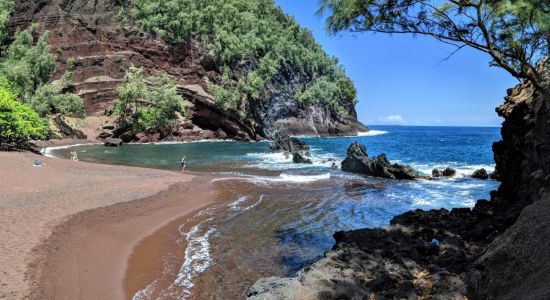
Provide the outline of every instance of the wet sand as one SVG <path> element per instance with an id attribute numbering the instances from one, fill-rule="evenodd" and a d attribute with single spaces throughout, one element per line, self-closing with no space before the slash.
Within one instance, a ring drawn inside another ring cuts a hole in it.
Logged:
<path id="1" fill-rule="evenodd" d="M 30 153 L 0 153 L 0 219 L 4 225 L 0 235 L 0 298 L 15 299 L 29 298 L 34 299 L 126 299 L 129 293 L 125 288 L 131 289 L 148 284 L 155 274 L 126 278 L 128 262 L 134 248 L 146 241 L 148 236 L 175 220 L 206 206 L 215 199 L 208 176 L 138 168 L 93 164 L 41 157 Z M 46 164 L 38 169 L 32 166 L 32 162 L 38 159 Z M 146 255 L 151 257 L 150 270 L 159 255 Z M 133 264 L 129 269 L 146 270 Z M 141 258 L 138 254 L 137 261 L 147 261 L 148 257 Z"/>

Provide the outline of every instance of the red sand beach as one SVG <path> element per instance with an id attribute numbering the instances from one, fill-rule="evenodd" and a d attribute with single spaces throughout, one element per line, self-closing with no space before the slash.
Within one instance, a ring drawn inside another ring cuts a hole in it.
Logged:
<path id="1" fill-rule="evenodd" d="M 215 195 L 210 185 L 210 177 L 198 174 L 182 174 L 175 172 L 138 168 L 84 163 L 44 157 L 28 153 L 0 153 L 0 217 L 3 229 L 0 233 L 0 298 L 15 299 L 27 298 L 36 299 L 125 299 L 138 287 L 147 283 L 148 277 L 126 278 L 127 269 L 138 270 L 148 267 L 146 261 L 154 261 L 159 259 L 148 251 L 138 251 L 132 255 L 134 248 L 146 248 L 142 242 L 170 223 L 212 203 Z M 39 160 L 46 165 L 40 167 L 33 167 L 34 160 Z"/>

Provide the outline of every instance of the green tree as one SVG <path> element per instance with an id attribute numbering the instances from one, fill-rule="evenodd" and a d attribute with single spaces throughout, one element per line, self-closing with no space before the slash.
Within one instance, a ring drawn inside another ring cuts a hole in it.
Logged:
<path id="1" fill-rule="evenodd" d="M 47 32 L 39 37 L 35 46 L 33 35 L 33 29 L 17 33 L 14 41 L 8 48 L 0 65 L 0 70 L 8 80 L 18 86 L 22 94 L 21 96 L 23 100 L 29 99 L 39 86 L 43 85 L 51 81 L 56 71 L 56 64 L 55 57 L 50 53 L 49 36 Z"/>
<path id="2" fill-rule="evenodd" d="M 273 90 L 269 87 L 276 82 L 278 75 L 297 78 L 294 89 L 301 89 L 300 93 L 307 93 L 317 80 L 328 81 L 334 83 L 326 87 L 336 89 L 326 94 L 337 98 L 317 98 L 315 103 L 341 108 L 343 103 L 350 103 L 356 101 L 355 88 L 335 59 L 327 55 L 313 37 L 310 31 L 299 26 L 294 19 L 286 14 L 270 0 L 132 0 L 134 4 L 131 14 L 144 34 L 156 34 L 173 43 L 188 41 L 198 42 L 214 55 L 222 71 L 220 78 L 209 86 L 209 90 L 214 96 L 219 108 L 245 111 L 248 101 L 259 101 L 269 98 Z M 237 75 L 230 70 L 237 70 Z M 339 93 L 344 89 L 347 93 Z"/>
<path id="3" fill-rule="evenodd" d="M 5 147 L 22 147 L 26 145 L 29 139 L 43 139 L 47 137 L 48 133 L 48 129 L 43 119 L 38 116 L 30 107 L 18 101 L 14 95 L 8 90 L 0 86 L 0 146 Z"/>
<path id="4" fill-rule="evenodd" d="M 177 86 L 174 80 L 170 78 L 167 74 L 145 78 L 144 72 L 142 68 L 137 68 L 132 66 L 127 72 L 123 83 L 118 86 L 117 90 L 119 95 L 119 99 L 115 104 L 115 112 L 119 117 L 118 123 L 122 127 L 132 127 L 134 131 L 139 131 L 149 127 L 164 127 L 169 125 L 171 121 L 177 118 L 177 113 L 184 113 L 183 100 L 181 96 L 177 93 Z"/>
<path id="5" fill-rule="evenodd" d="M 0 49 L 3 44 L 4 41 L 7 36 L 7 29 L 6 27 L 8 23 L 11 13 L 13 6 L 13 0 L 0 0 Z"/>
<path id="6" fill-rule="evenodd" d="M 169 125 L 170 121 L 177 118 L 176 112 L 183 113 L 183 99 L 178 93 L 176 83 L 166 74 L 161 74 L 160 76 L 152 78 L 152 85 L 149 92 L 149 99 L 153 104 L 148 107 L 148 111 L 152 117 L 146 124 L 146 126 L 161 127 Z"/>
<path id="7" fill-rule="evenodd" d="M 27 102 L 41 117 L 46 117 L 52 114 L 59 113 L 65 115 L 69 115 L 81 118 L 85 116 L 84 105 L 83 99 L 75 94 L 63 91 L 68 87 L 62 79 L 61 82 L 54 82 L 41 85 L 30 98 Z"/>
<path id="8" fill-rule="evenodd" d="M 11 82 L 9 89 L 23 101 L 32 107 L 40 116 L 45 117 L 53 113 L 58 113 L 80 117 L 84 117 L 84 105 L 83 99 L 76 95 L 67 91 L 71 83 L 72 74 L 70 68 L 62 77 L 58 82 L 52 82 L 56 69 L 56 64 L 55 57 L 50 53 L 49 36 L 47 32 L 40 36 L 35 43 L 34 34 L 34 27 L 16 34 L 14 42 L 10 45 L 0 63 L 0 73 L 4 74 L 0 78 L 0 86 L 2 83 L 2 77 L 5 82 Z"/>
<path id="9" fill-rule="evenodd" d="M 545 56 L 549 55 L 550 39 L 550 2 L 546 0 L 445 0 L 441 1 L 423 0 L 323 0 L 319 14 L 328 14 L 327 27 L 330 32 L 335 33 L 346 30 L 354 32 L 374 32 L 394 34 L 400 33 L 431 36 L 445 43 L 455 46 L 456 50 L 451 55 L 465 47 L 470 47 L 489 54 L 495 66 L 501 67 L 517 78 L 530 80 L 536 88 L 543 89 L 544 79 L 537 66 Z"/>
<path id="10" fill-rule="evenodd" d="M 115 102 L 115 112 L 119 117 L 119 125 L 123 127 L 131 126 L 136 127 L 138 126 L 138 112 L 142 103 L 147 95 L 147 89 L 142 68 L 136 68 L 132 66 L 126 73 L 124 80 L 125 81 L 116 88 L 119 96 L 119 100 Z"/>

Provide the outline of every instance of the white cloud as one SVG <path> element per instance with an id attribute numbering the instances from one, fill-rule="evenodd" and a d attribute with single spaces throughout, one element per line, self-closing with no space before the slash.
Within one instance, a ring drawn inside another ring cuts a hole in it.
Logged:
<path id="1" fill-rule="evenodd" d="M 381 118 L 378 118 L 379 121 L 391 123 L 406 124 L 408 124 L 408 122 L 404 120 L 402 116 L 400 115 L 392 115 Z"/>

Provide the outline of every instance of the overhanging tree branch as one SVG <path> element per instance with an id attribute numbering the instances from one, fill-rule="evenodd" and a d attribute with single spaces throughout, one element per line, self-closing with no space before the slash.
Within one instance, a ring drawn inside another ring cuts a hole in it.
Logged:
<path id="1" fill-rule="evenodd" d="M 436 5 L 432 0 L 323 0 L 319 13 L 330 12 L 327 22 L 328 30 L 333 33 L 342 31 L 421 35 L 430 36 L 442 42 L 457 47 L 449 57 L 466 46 L 487 53 L 493 60 L 493 64 L 505 70 L 516 78 L 530 81 L 538 89 L 542 89 L 545 85 L 537 67 L 543 57 L 550 53 L 550 4 L 545 0 L 519 1 L 455 0 L 438 1 Z"/>

